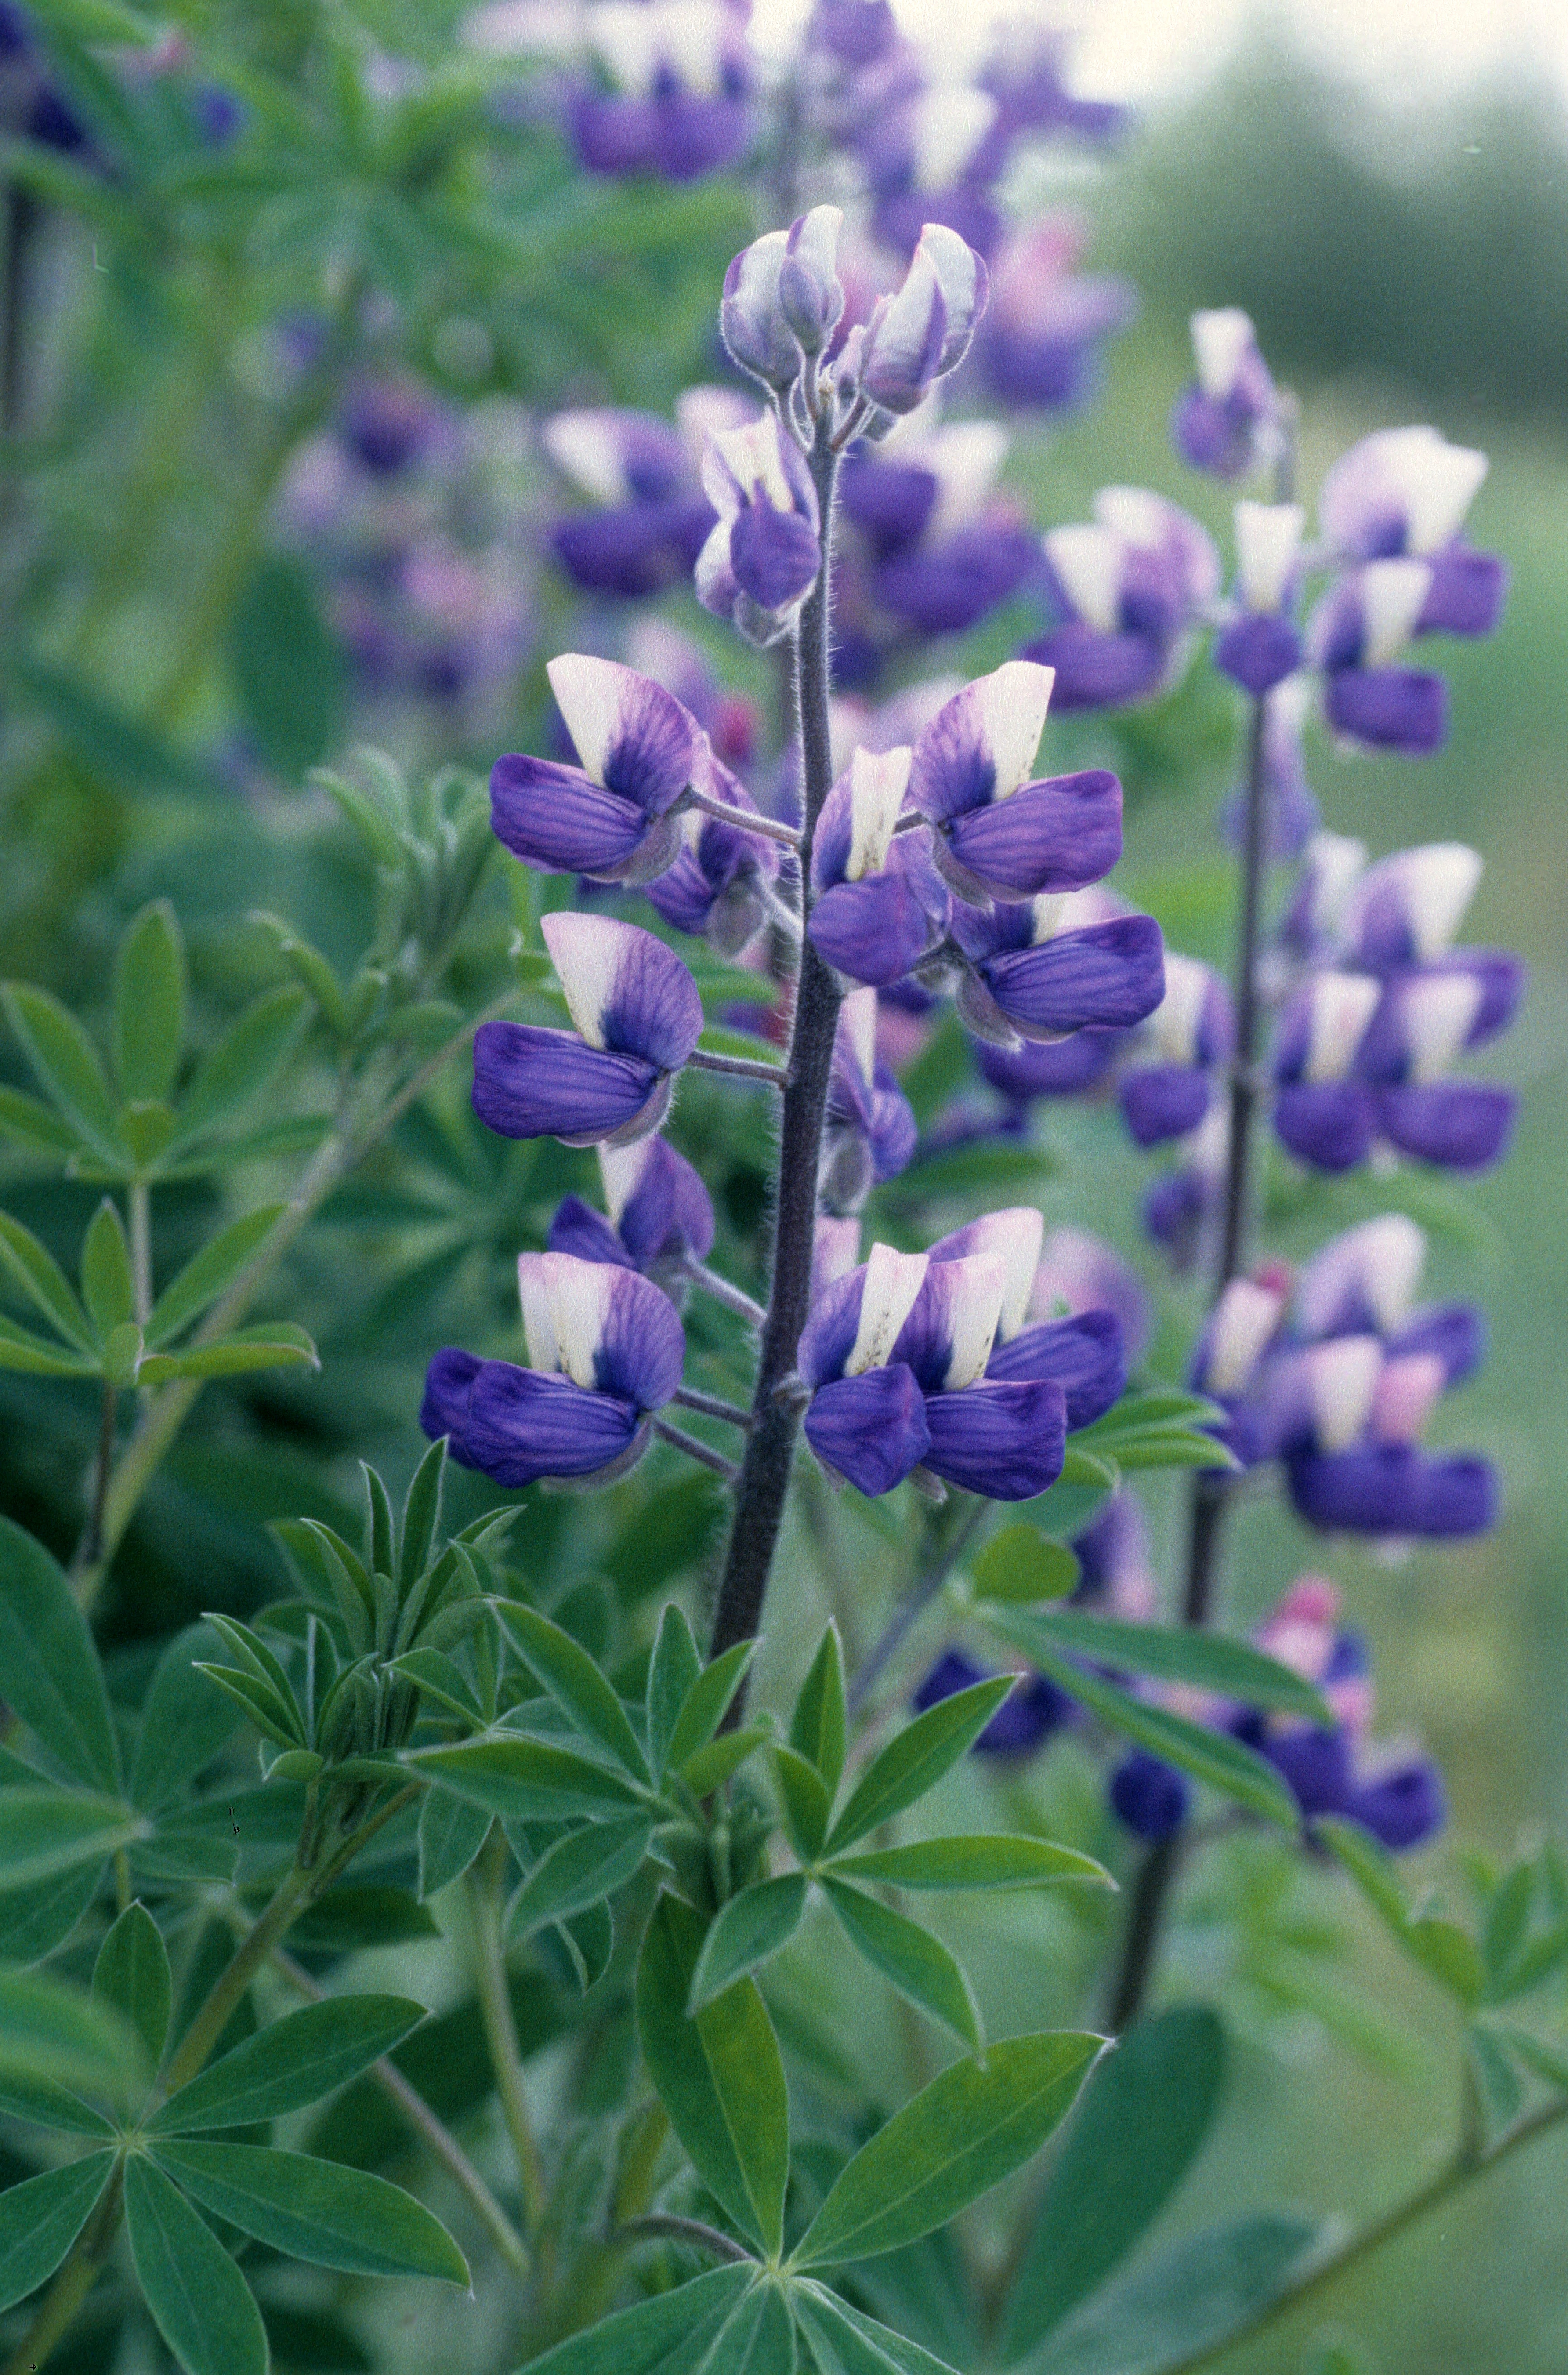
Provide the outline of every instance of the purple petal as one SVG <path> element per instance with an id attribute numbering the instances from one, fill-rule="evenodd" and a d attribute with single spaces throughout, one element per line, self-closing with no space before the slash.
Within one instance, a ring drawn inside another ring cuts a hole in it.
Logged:
<path id="1" fill-rule="evenodd" d="M 1066 1411 L 1062 1388 L 1045 1379 L 997 1383 L 981 1382 L 954 1392 L 928 1394 L 925 1402 L 931 1444 L 923 1463 L 951 1484 L 1002 1501 L 1026 1500 L 1046 1490 L 1060 1475 L 1065 1457 Z"/>
<path id="2" fill-rule="evenodd" d="M 808 936 L 824 961 L 852 980 L 879 987 L 890 986 L 907 973 L 932 944 L 932 919 L 903 872 L 890 870 L 834 886 L 816 900 L 808 927 Z"/>
<path id="3" fill-rule="evenodd" d="M 803 598 L 816 581 L 821 562 L 818 535 L 811 523 L 796 513 L 777 511 L 763 499 L 747 504 L 733 522 L 729 549 L 731 568 L 738 586 L 766 611 L 783 611 Z"/>
<path id="4" fill-rule="evenodd" d="M 553 1217 L 546 1241 L 548 1252 L 568 1254 L 584 1260 L 627 1268 L 634 1267 L 626 1247 L 610 1223 L 574 1194 L 565 1198 Z"/>
<path id="5" fill-rule="evenodd" d="M 654 1065 L 636 1058 L 587 1047 L 573 1033 L 494 1021 L 482 1026 L 475 1037 L 473 1105 L 480 1119 L 501 1135 L 515 1138 L 557 1136 L 568 1143 L 591 1144 L 613 1138 L 647 1114 L 650 1130 L 662 1119 L 661 1074 Z"/>
<path id="6" fill-rule="evenodd" d="M 937 865 L 949 852 L 961 873 L 986 894 L 1010 900 L 1079 889 L 1102 879 L 1122 855 L 1122 790 L 1117 778 L 1103 769 L 1091 771 L 1026 785 L 1008 798 L 953 817 L 935 846 Z M 971 897 L 962 880 L 954 885 Z"/>
<path id="7" fill-rule="evenodd" d="M 1320 1530 L 1393 1537 L 1464 1538 L 1484 1532 L 1494 1524 L 1498 1508 L 1495 1473 L 1486 1460 L 1471 1454 L 1432 1458 L 1407 1445 L 1373 1445 L 1337 1453 L 1299 1455 L 1289 1463 L 1290 1495 L 1300 1517 Z"/>
<path id="8" fill-rule="evenodd" d="M 654 1411 L 669 1401 L 680 1385 L 686 1343 L 680 1319 L 669 1299 L 650 1281 L 632 1271 L 621 1270 L 608 1282 L 603 1306 L 602 1330 L 595 1364 L 595 1387 L 601 1394 L 623 1400 L 640 1412 Z"/>
<path id="9" fill-rule="evenodd" d="M 487 1362 L 480 1366 L 473 1384 L 462 1460 L 508 1488 L 518 1489 L 543 1478 L 589 1475 L 621 1459 L 633 1444 L 641 1423 L 631 1404 L 612 1395 L 585 1389 L 564 1377 L 544 1374 L 501 1362 Z"/>
<path id="10" fill-rule="evenodd" d="M 880 606 L 924 635 L 964 632 L 1012 595 L 1039 567 L 1039 545 L 1032 534 L 999 518 L 979 520 L 960 529 L 930 549 L 908 551 L 882 561 L 871 572 L 871 589 Z"/>
<path id="11" fill-rule="evenodd" d="M 469 1407 L 473 1383 L 482 1365 L 475 1356 L 454 1347 L 437 1353 L 430 1364 L 419 1415 L 419 1427 L 433 1442 L 444 1435 L 451 1438 L 452 1456 L 464 1465 L 473 1465 L 466 1451 Z"/>
<path id="12" fill-rule="evenodd" d="M 1377 1092 L 1377 1116 L 1382 1130 L 1401 1152 L 1415 1158 L 1461 1171 L 1481 1170 L 1495 1162 L 1505 1151 L 1512 1133 L 1515 1106 L 1514 1092 L 1495 1084 L 1452 1081 L 1433 1084 L 1388 1088 Z"/>
<path id="13" fill-rule="evenodd" d="M 869 1497 L 887 1492 L 901 1483 L 925 1457 L 931 1440 L 923 1398 L 912 1372 L 901 1364 L 870 1370 L 858 1377 L 834 1380 L 818 1388 L 804 1420 L 805 1433 L 814 1453 L 825 1467 L 845 1477 Z"/>
<path id="14" fill-rule="evenodd" d="M 985 1373 L 990 1380 L 1048 1379 L 1061 1388 L 1064 1396 L 1067 1431 L 1071 1432 L 1091 1424 L 1114 1406 L 1126 1388 L 1126 1373 L 1121 1326 L 1113 1311 L 1096 1308 L 1062 1320 L 1028 1326 L 994 1352 Z"/>
<path id="15" fill-rule="evenodd" d="M 797 1348 L 796 1364 L 803 1377 L 816 1388 L 839 1377 L 854 1345 L 858 1328 L 867 1272 L 863 1264 L 832 1280 L 817 1297 Z"/>
<path id="16" fill-rule="evenodd" d="M 715 1228 L 713 1210 L 706 1188 L 693 1166 L 661 1137 L 648 1141 L 641 1178 L 619 1213 L 619 1236 L 635 1261 L 642 1266 L 662 1256 L 687 1255 L 704 1260 L 713 1246 Z"/>
<path id="17" fill-rule="evenodd" d="M 713 507 L 701 493 L 657 502 L 632 502 L 598 512 L 575 514 L 558 522 L 550 532 L 550 546 L 563 571 L 584 590 L 641 599 L 687 580 L 716 517 Z"/>
<path id="18" fill-rule="evenodd" d="M 1278 1090 L 1273 1115 L 1275 1132 L 1291 1152 L 1314 1168 L 1331 1173 L 1344 1172 L 1364 1162 L 1370 1153 L 1377 1122 L 1372 1093 L 1355 1081 L 1291 1084 Z"/>
<path id="19" fill-rule="evenodd" d="M 626 666 L 581 653 L 567 653 L 549 662 L 547 671 L 557 703 L 586 775 L 654 819 L 665 814 L 688 786 L 700 732 L 685 707 L 655 680 Z"/>
<path id="20" fill-rule="evenodd" d="M 1287 1783 L 1304 1819 L 1344 1812 L 1351 1785 L 1350 1744 L 1345 1731 L 1303 1724 L 1265 1741 L 1264 1753 Z"/>
<path id="21" fill-rule="evenodd" d="M 1345 1805 L 1346 1814 L 1363 1825 L 1390 1852 L 1400 1853 L 1419 1846 L 1440 1831 L 1447 1819 L 1447 1805 L 1440 1774 L 1431 1762 L 1419 1759 L 1390 1772 L 1353 1791 Z"/>
<path id="22" fill-rule="evenodd" d="M 1486 1353 L 1486 1322 L 1476 1306 L 1457 1301 L 1420 1311 L 1386 1343 L 1389 1359 L 1429 1353 L 1441 1360 L 1449 1387 L 1462 1380 L 1480 1367 Z"/>
<path id="23" fill-rule="evenodd" d="M 1289 620 L 1271 614 L 1246 615 L 1224 630 L 1214 643 L 1213 664 L 1249 694 L 1258 698 L 1292 674 L 1302 663 L 1302 644 L 1299 633 Z"/>
<path id="24" fill-rule="evenodd" d="M 1120 1821 L 1137 1837 L 1152 1845 L 1174 1836 L 1185 1821 L 1190 1800 L 1190 1785 L 1184 1774 L 1142 1749 L 1130 1752 L 1113 1771 L 1109 1785 L 1110 1804 Z"/>
<path id="25" fill-rule="evenodd" d="M 1431 585 L 1415 629 L 1417 633 L 1442 632 L 1474 637 L 1491 633 L 1499 622 L 1507 591 L 1508 573 L 1505 564 L 1496 556 L 1456 544 L 1432 557 Z"/>
<path id="26" fill-rule="evenodd" d="M 839 492 L 843 512 L 870 541 L 880 558 L 918 540 L 931 514 L 939 488 L 936 473 L 921 467 L 853 455 L 846 458 L 840 473 Z"/>
<path id="27" fill-rule="evenodd" d="M 544 917 L 541 928 L 575 1022 L 586 1040 L 599 1043 L 608 1052 L 639 1059 L 665 1072 L 678 1071 L 696 1046 L 703 1023 L 701 998 L 690 973 L 678 955 L 649 931 L 602 915 L 559 911 Z"/>
<path id="28" fill-rule="evenodd" d="M 624 867 L 649 833 L 650 818 L 640 806 L 595 784 L 580 771 L 521 754 L 509 754 L 497 761 L 490 778 L 492 828 L 505 847 L 536 869 L 598 876 Z"/>
<path id="29" fill-rule="evenodd" d="M 1023 646 L 1020 656 L 1055 668 L 1056 674 L 1052 703 L 1056 712 L 1116 705 L 1142 699 L 1159 689 L 1168 662 L 1169 647 L 1164 637 L 1125 632 L 1104 633 L 1077 620 L 1070 620 L 1052 632 Z"/>
<path id="30" fill-rule="evenodd" d="M 1059 935 L 1041 945 L 987 959 L 979 968 L 986 986 L 1009 1022 L 1025 1036 L 1064 1034 L 1091 1024 L 1126 1028 L 1145 1019 L 1160 1005 L 1164 994 L 1163 945 L 1159 927 L 1147 916 L 1133 916 Z"/>
<path id="31" fill-rule="evenodd" d="M 1086 1028 L 1056 1043 L 1026 1042 L 1016 1049 L 1006 1049 L 982 1042 L 974 1049 L 978 1066 L 984 1078 L 1004 1096 L 1020 1104 L 1036 1096 L 1067 1096 L 1083 1093 L 1103 1080 L 1113 1065 L 1121 1042 L 1119 1034 Z"/>
<path id="32" fill-rule="evenodd" d="M 913 1108 L 888 1066 L 878 1064 L 869 1105 L 868 1131 L 874 1184 L 883 1184 L 902 1173 L 913 1159 L 919 1133 Z"/>
<path id="33" fill-rule="evenodd" d="M 1135 1141 L 1144 1149 L 1185 1134 L 1203 1122 L 1211 1102 L 1211 1084 L 1206 1072 L 1194 1065 L 1142 1066 L 1124 1074 L 1117 1093 L 1126 1123 Z"/>
<path id="34" fill-rule="evenodd" d="M 1413 755 L 1426 755 L 1441 748 L 1447 734 L 1447 699 L 1444 680 L 1432 675 L 1397 668 L 1368 669 L 1344 668 L 1332 672 L 1326 680 L 1326 707 L 1329 723 L 1338 731 L 1371 746 L 1398 750 Z"/>

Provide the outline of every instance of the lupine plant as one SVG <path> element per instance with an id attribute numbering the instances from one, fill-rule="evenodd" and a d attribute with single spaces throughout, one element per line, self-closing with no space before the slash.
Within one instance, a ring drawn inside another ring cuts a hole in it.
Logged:
<path id="1" fill-rule="evenodd" d="M 1042 132 L 1102 139 L 1117 117 L 1068 94 L 1054 46 L 1002 47 L 972 89 L 932 88 L 885 0 L 821 0 L 786 67 L 765 70 L 727 4 L 597 0 L 553 65 L 509 6 L 470 18 L 460 72 L 407 74 L 346 11 L 237 52 L 217 81 L 117 0 L 65 0 L 34 20 L 0 6 L 15 277 L 46 207 L 81 207 L 134 275 L 183 240 L 215 306 L 265 261 L 243 367 L 270 392 L 242 510 L 139 719 L 87 692 L 159 491 L 154 436 L 124 533 L 50 662 L 24 653 L 16 682 L 52 734 L 208 796 L 218 779 L 169 741 L 210 690 L 205 634 L 242 595 L 273 673 L 236 644 L 243 732 L 224 762 L 243 853 L 279 844 L 241 934 L 140 893 L 96 1003 L 8 981 L 0 1335 L 20 1497 L 0 1526 L 0 2301 L 8 2375 L 55 2368 L 540 2369 L 548 2375 L 1183 2375 L 1299 2313 L 1318 2375 L 1363 2364 L 1313 2322 L 1338 2278 L 1568 2115 L 1568 2049 L 1527 2001 L 1568 1967 L 1568 1863 L 1550 1841 L 1440 1896 L 1417 1855 L 1446 1823 L 1443 1778 L 1419 1743 L 1381 1737 L 1370 1654 L 1326 1565 L 1350 1536 L 1393 1562 L 1494 1523 L 1491 1463 L 1421 1437 L 1485 1353 L 1475 1306 L 1420 1299 L 1434 1178 L 1472 1176 L 1505 1153 L 1513 1093 L 1467 1068 L 1519 1006 L 1517 960 L 1457 939 L 1482 861 L 1458 843 L 1379 853 L 1322 823 L 1307 735 L 1419 758 L 1444 738 L 1447 689 L 1407 647 L 1498 623 L 1505 571 L 1462 534 L 1486 459 L 1424 426 L 1375 431 L 1301 491 L 1297 417 L 1240 311 L 1201 313 L 1170 431 L 1179 459 L 1235 490 L 1232 561 L 1169 494 L 1119 484 L 1045 530 L 996 485 L 1007 439 L 974 400 L 1055 412 L 1084 396 L 1131 292 L 1072 274 L 1081 227 L 1010 222 L 1003 171 Z M 1456 2027 L 1452 2149 L 1364 2225 L 1272 2205 L 1202 2210 L 1196 2165 L 1226 2097 L 1226 2026 L 1166 1950 L 1208 1904 L 1242 1999 L 1327 2016 L 1301 1972 L 1386 1943 Z M 519 363 L 538 432 L 511 398 L 464 413 L 409 372 L 371 291 L 390 278 L 452 384 L 511 318 L 492 278 L 515 218 L 556 207 L 526 328 L 581 365 L 599 353 L 591 301 L 554 285 L 586 214 L 624 264 L 607 188 L 630 179 L 660 242 L 712 246 L 701 184 L 749 161 L 760 230 L 703 296 L 710 368 L 662 413 L 560 398 L 572 371 Z M 1228 973 L 1176 948 L 1126 891 L 1114 727 L 1199 675 L 1234 727 L 1234 955 Z M 313 807 L 279 810 L 277 782 L 332 740 L 288 684 L 318 601 L 367 719 L 419 760 L 485 741 L 534 638 L 547 638 L 530 748 L 423 778 L 371 750 L 312 777 Z M 1140 1268 L 1101 1236 L 1122 1218 L 1091 1176 L 1048 1220 L 1049 1122 L 1071 1100 L 1150 1154 Z M 1258 1622 L 1236 1614 L 1238 1518 L 1271 1495 L 1312 1561 Z M 982 624 L 1003 639 L 973 678 L 932 675 L 933 645 Z M 293 235 L 331 254 L 302 314 L 286 257 Z M 690 585 L 684 629 L 634 607 Z M 76 1547 L 53 1521 L 65 1443 Z"/>

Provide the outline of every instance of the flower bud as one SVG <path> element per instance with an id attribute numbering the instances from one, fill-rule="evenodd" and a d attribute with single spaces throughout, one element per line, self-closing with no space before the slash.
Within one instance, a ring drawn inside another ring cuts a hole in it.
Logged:
<path id="1" fill-rule="evenodd" d="M 801 360 L 800 348 L 780 304 L 780 282 L 789 235 L 782 230 L 765 234 L 735 257 L 726 271 L 720 312 L 721 330 L 727 350 L 737 366 L 773 389 L 784 390 L 798 375 Z"/>
<path id="2" fill-rule="evenodd" d="M 964 357 L 986 301 L 988 280 L 984 263 L 958 234 L 940 223 L 925 226 L 902 287 L 894 297 L 879 301 L 868 326 L 862 378 L 863 389 L 881 408 L 898 415 L 914 410 L 936 380 L 954 371 Z"/>
<path id="3" fill-rule="evenodd" d="M 819 354 L 828 343 L 843 312 L 846 295 L 836 273 L 837 241 L 843 219 L 842 209 L 823 204 L 797 219 L 788 232 L 777 282 L 777 301 L 784 321 L 806 356 Z"/>

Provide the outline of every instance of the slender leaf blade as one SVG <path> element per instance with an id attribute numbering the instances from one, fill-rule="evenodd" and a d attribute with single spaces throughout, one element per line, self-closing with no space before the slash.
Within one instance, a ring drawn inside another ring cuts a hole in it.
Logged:
<path id="1" fill-rule="evenodd" d="M 0 1885 L 8 1890 L 36 1884 L 87 1863 L 97 1863 L 141 1837 L 147 1827 L 144 1819 L 115 1800 L 42 1786 L 20 1786 L 0 1791 Z"/>
<path id="2" fill-rule="evenodd" d="M 127 1100 L 163 1101 L 169 1096 L 178 1074 L 186 1029 L 186 976 L 183 943 L 172 908 L 166 900 L 146 906 L 132 921 L 122 940 L 117 959 L 113 994 L 114 1057 L 122 1094 Z"/>
<path id="3" fill-rule="evenodd" d="M 831 1870 L 850 1879 L 887 1884 L 914 1891 L 997 1891 L 1075 1882 L 1114 1887 L 1110 1873 L 1091 1857 L 1055 1843 L 1020 1835 L 983 1834 L 952 1836 L 835 1858 Z"/>
<path id="4" fill-rule="evenodd" d="M 1179 1683 L 1250 1705 L 1297 1714 L 1326 1729 L 1334 1719 L 1317 1689 L 1288 1668 L 1247 1643 L 1195 1628 L 1126 1622 L 1076 1609 L 1015 1613 L 992 1620 L 996 1630 L 1032 1657 L 1038 1647 L 1086 1656 L 1117 1669 Z"/>
<path id="5" fill-rule="evenodd" d="M 945 2071 L 879 2130 L 841 2171 L 794 2255 L 794 2264 L 803 2268 L 843 2263 L 896 2249 L 940 2227 L 1031 2157 L 1068 2110 L 1105 2039 L 1082 2032 L 1050 2032 L 994 2042 L 984 2062 L 962 2059 Z"/>
<path id="6" fill-rule="evenodd" d="M 194 1321 L 237 1280 L 287 1207 L 272 1204 L 239 1217 L 208 1241 L 168 1286 L 153 1306 L 145 1332 L 149 1352 L 157 1350 Z"/>
<path id="7" fill-rule="evenodd" d="M 731 2264 L 711 2270 L 694 2280 L 616 2313 L 587 2331 L 570 2337 L 529 2364 L 527 2375 L 689 2375 L 756 2280 L 753 2265 Z"/>
<path id="8" fill-rule="evenodd" d="M 710 1926 L 693 1973 L 688 2008 L 694 2015 L 737 1979 L 755 1970 L 788 1942 L 799 1925 L 806 1905 L 807 1883 L 804 1873 L 789 1873 L 754 1885 L 727 1901 Z"/>
<path id="9" fill-rule="evenodd" d="M 750 1640 L 737 1644 L 702 1669 L 691 1685 L 676 1721 L 666 1754 L 666 1766 L 679 1768 L 712 1740 L 755 1655 L 756 1641 Z"/>
<path id="10" fill-rule="evenodd" d="M 120 1787 L 119 1752 L 100 1665 L 88 1625 L 60 1567 L 41 1544 L 8 1518 L 0 1518 L 0 1695 L 66 1769 L 96 1790 L 112 1794 Z"/>
<path id="11" fill-rule="evenodd" d="M 1031 2367 L 1035 2375 L 1101 2375 L 1111 2366 L 1121 2375 L 1150 2375 L 1216 2348 L 1297 2279 L 1318 2246 L 1322 2229 L 1305 2221 L 1283 2215 L 1245 2217 L 1187 2239 L 1085 2305 Z"/>
<path id="12" fill-rule="evenodd" d="M 826 2288 L 808 2280 L 797 2286 L 792 2296 L 797 2319 L 824 2375 L 958 2375 L 947 2363 L 876 2320 L 867 2316 Z"/>
<path id="13" fill-rule="evenodd" d="M 830 1853 L 849 1845 L 925 1795 L 967 1751 L 1013 1687 L 1017 1677 L 1009 1674 L 992 1678 L 948 1696 L 918 1717 L 888 1743 L 867 1768 L 833 1826 L 827 1843 Z"/>
<path id="14" fill-rule="evenodd" d="M 509 1922 L 510 1935 L 520 1938 L 548 1921 L 561 1920 L 606 1900 L 641 1869 L 652 1835 L 652 1820 L 639 1814 L 575 1830 L 555 1843 L 529 1873 L 513 1904 Z"/>
<path id="15" fill-rule="evenodd" d="M 620 1700 L 585 1649 L 559 1625 L 539 1612 L 517 1601 L 498 1601 L 495 1609 L 515 1647 L 552 1695 L 590 1738 L 597 1742 L 632 1778 L 644 1782 L 649 1778 L 646 1761 Z"/>
<path id="16" fill-rule="evenodd" d="M 143 2155 L 129 2160 L 124 2177 L 127 2222 L 136 2273 L 155 2323 L 172 2354 L 190 2375 L 267 2375 L 268 2351 L 259 2310 L 234 2261 L 170 2180 Z"/>
<path id="17" fill-rule="evenodd" d="M 0 2310 L 7 2309 L 41 2286 L 58 2269 L 102 2195 L 113 2167 L 113 2153 L 101 2150 L 7 2188 L 0 2196 Z"/>
<path id="18" fill-rule="evenodd" d="M 406 1760 L 415 1770 L 431 1773 L 452 1790 L 509 1822 L 565 1820 L 576 1816 L 606 1816 L 627 1812 L 640 1802 L 636 1790 L 618 1775 L 575 1752 L 513 1734 L 495 1734 L 448 1746 L 410 1752 Z"/>
<path id="19" fill-rule="evenodd" d="M 156 1923 L 140 1901 L 134 1901 L 119 1915 L 104 1937 L 94 1967 L 92 1997 L 124 2017 L 142 2038 L 149 2068 L 157 2068 L 164 2049 L 171 2014 L 172 1985 L 168 1951 Z"/>
<path id="20" fill-rule="evenodd" d="M 847 1741 L 846 1695 L 842 1647 L 836 1625 L 830 1622 L 796 1698 L 791 1719 L 789 1743 L 792 1749 L 817 1769 L 831 1798 L 837 1789 L 843 1772 Z"/>
<path id="21" fill-rule="evenodd" d="M 1079 1702 L 1150 1753 L 1226 1795 L 1254 1813 L 1294 1832 L 1300 1826 L 1295 1800 L 1271 1764 L 1234 1737 L 1194 1722 L 1155 1704 L 1139 1699 L 1054 1650 L 1038 1646 L 1030 1652 L 1036 1665 Z"/>
<path id="22" fill-rule="evenodd" d="M 11 983 L 0 994 L 12 1026 L 44 1092 L 87 1145 L 101 1156 L 118 1164 L 126 1155 L 102 1064 L 81 1025 L 52 994 L 30 985 Z"/>
<path id="23" fill-rule="evenodd" d="M 949 2029 L 973 2052 L 981 2051 L 983 2041 L 979 2013 L 967 1976 L 945 1945 L 929 1930 L 840 1879 L 824 1873 L 821 1880 L 827 1898 L 851 1943 L 900 1992 Z"/>
<path id="24" fill-rule="evenodd" d="M 161 2139 L 155 2148 L 159 2164 L 204 2208 L 280 2251 L 314 2264 L 352 2274 L 431 2277 L 466 2286 L 470 2283 L 467 2263 L 441 2222 L 403 2189 L 371 2174 L 305 2155 L 253 2145 Z"/>
<path id="25" fill-rule="evenodd" d="M 689 1622 L 677 1603 L 669 1602 L 663 1611 L 649 1669 L 645 1703 L 650 1759 L 655 1773 L 662 1775 L 666 1766 L 669 1743 L 681 1710 L 701 1671 L 701 1662 Z"/>
<path id="26" fill-rule="evenodd" d="M 368 1994 L 328 1998 L 285 2015 L 242 2041 L 173 2094 L 148 2123 L 149 2133 L 180 2134 L 250 2124 L 313 2104 L 392 2051 L 427 2015 L 419 2004 L 398 1996 Z"/>

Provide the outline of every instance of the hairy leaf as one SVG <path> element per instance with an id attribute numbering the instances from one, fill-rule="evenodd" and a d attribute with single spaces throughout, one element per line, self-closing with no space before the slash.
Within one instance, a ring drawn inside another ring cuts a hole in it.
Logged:
<path id="1" fill-rule="evenodd" d="M 983 1834 L 944 1837 L 833 1859 L 832 1871 L 854 1879 L 877 1882 L 919 1891 L 993 1891 L 1078 1881 L 1114 1887 L 1110 1873 L 1091 1857 L 1054 1843 L 1022 1836 Z"/>

